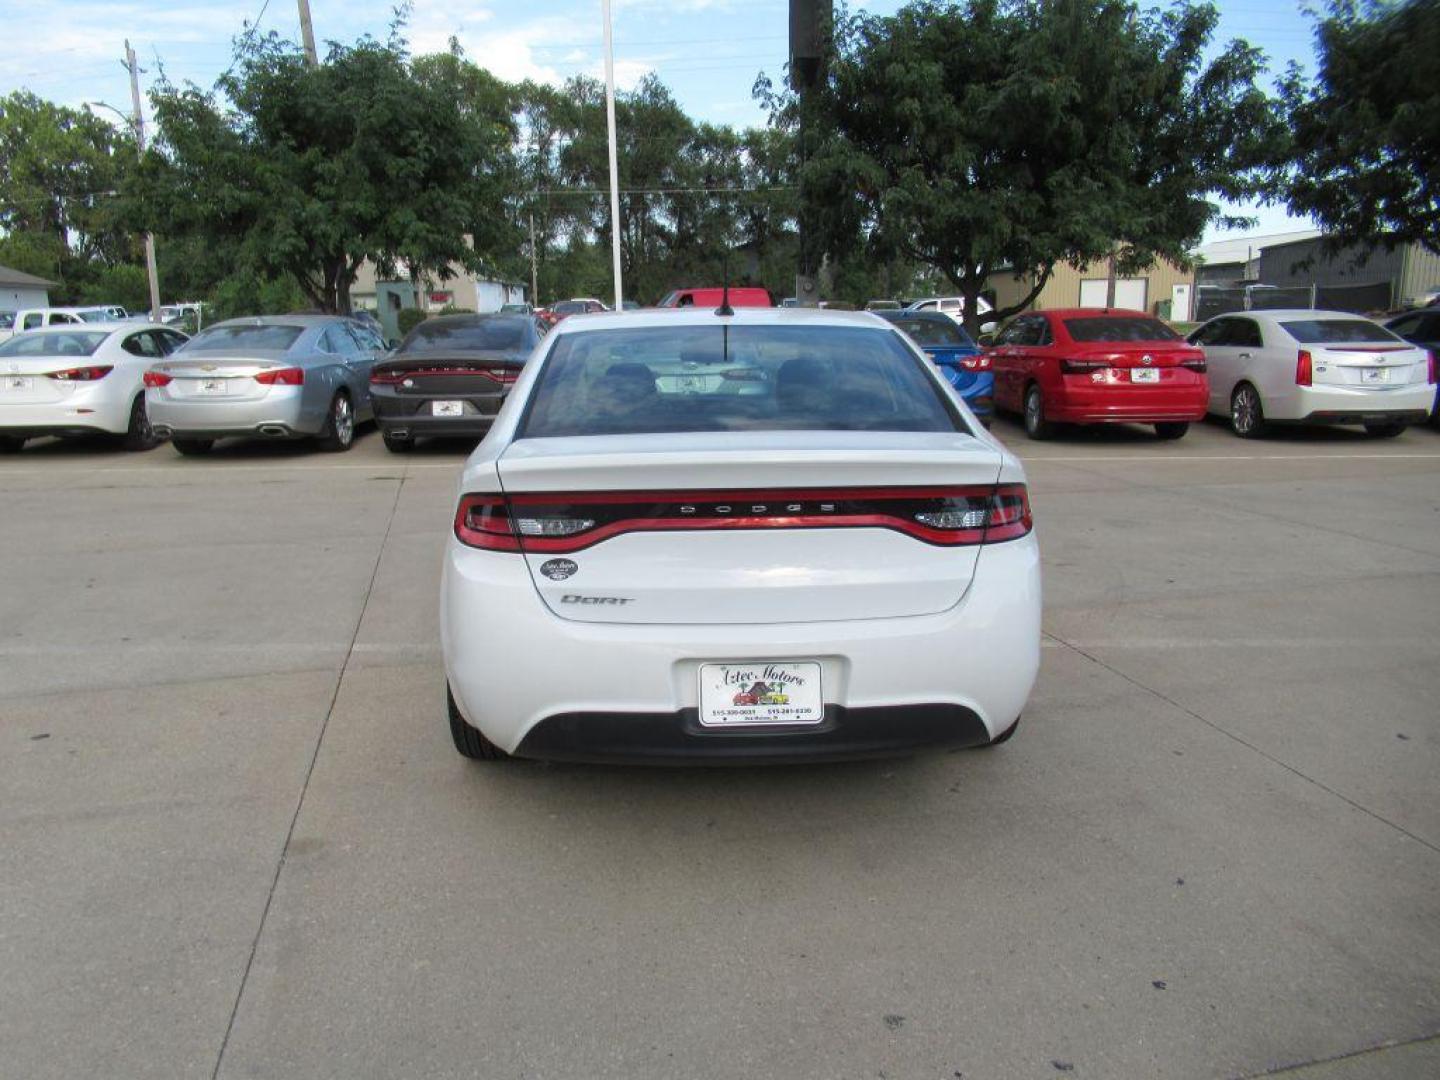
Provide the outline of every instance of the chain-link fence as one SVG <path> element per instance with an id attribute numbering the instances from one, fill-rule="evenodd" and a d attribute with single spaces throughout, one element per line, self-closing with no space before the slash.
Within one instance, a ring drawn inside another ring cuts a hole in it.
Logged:
<path id="1" fill-rule="evenodd" d="M 1204 287 L 1197 290 L 1194 319 L 1202 322 L 1218 315 L 1247 310 L 1283 309 L 1294 308 L 1344 311 L 1358 313 L 1383 312 L 1392 307 L 1393 282 L 1382 281 L 1357 285 L 1284 287 L 1252 286 L 1229 288 Z"/>

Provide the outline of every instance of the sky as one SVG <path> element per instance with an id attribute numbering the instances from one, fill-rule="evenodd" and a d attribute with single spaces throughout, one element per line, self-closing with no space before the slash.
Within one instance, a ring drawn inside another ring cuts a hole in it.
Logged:
<path id="1" fill-rule="evenodd" d="M 229 64 L 232 38 L 249 23 L 299 41 L 297 0 L 246 0 L 242 4 L 197 0 L 85 0 L 36 4 L 34 0 L 0 0 L 0 24 L 11 28 L 11 44 L 0 56 L 0 94 L 22 88 L 71 106 L 100 101 L 129 113 L 130 94 L 122 57 L 127 36 L 142 66 L 142 93 L 162 67 L 173 82 L 192 81 L 207 88 Z M 612 0 L 616 77 L 623 89 L 653 70 L 694 118 L 742 127 L 763 124 L 765 116 L 750 94 L 757 74 L 762 70 L 779 79 L 787 54 L 788 0 Z M 472 60 L 508 81 L 529 78 L 558 83 L 575 74 L 603 74 L 601 0 L 414 0 L 407 36 L 415 54 L 443 50 L 454 35 Z M 1220 0 L 1219 42 L 1242 37 L 1266 52 L 1273 77 L 1294 61 L 1313 71 L 1313 21 L 1301 10 L 1312 0 Z M 311 0 L 312 19 L 317 39 L 351 41 L 365 33 L 385 38 L 393 0 Z M 1205 241 L 1308 227 L 1309 222 L 1288 217 L 1283 207 L 1240 209 L 1259 218 L 1253 227 L 1223 234 L 1211 229 Z M 886 15 L 901 6 L 901 0 L 872 0 L 851 6 Z"/>

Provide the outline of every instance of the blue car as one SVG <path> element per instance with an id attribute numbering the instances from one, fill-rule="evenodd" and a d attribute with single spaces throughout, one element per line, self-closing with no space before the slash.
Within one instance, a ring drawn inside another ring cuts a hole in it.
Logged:
<path id="1" fill-rule="evenodd" d="M 877 315 L 894 324 L 927 353 L 985 427 L 989 427 L 993 414 L 994 375 L 990 365 L 990 358 L 985 356 L 963 328 L 948 316 L 938 312 L 894 311 L 877 311 Z"/>

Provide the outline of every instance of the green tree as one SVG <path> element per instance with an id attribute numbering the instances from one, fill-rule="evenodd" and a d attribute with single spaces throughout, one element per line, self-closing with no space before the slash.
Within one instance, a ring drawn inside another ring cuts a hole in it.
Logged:
<path id="1" fill-rule="evenodd" d="M 13 267 L 60 281 L 56 299 L 74 299 L 99 272 L 138 258 L 137 238 L 124 226 L 114 194 L 135 167 L 135 149 L 132 135 L 88 111 L 66 108 L 21 90 L 0 98 L 0 175 L 5 176 L 0 192 L 0 261 Z"/>
<path id="2" fill-rule="evenodd" d="M 384 44 L 364 38 L 352 46 L 332 45 L 324 64 L 311 68 L 297 47 L 273 35 L 238 38 L 234 65 L 209 92 L 162 82 L 151 94 L 160 133 L 133 188 L 138 222 L 162 235 L 200 238 L 239 269 L 266 281 L 288 273 L 313 306 L 328 311 L 350 311 L 349 291 L 361 263 L 368 257 L 385 271 L 402 259 L 414 270 L 444 271 L 452 262 L 479 270 L 512 235 L 503 198 L 510 172 L 511 118 L 502 87 L 455 52 L 411 63 L 397 37 Z"/>
<path id="3" fill-rule="evenodd" d="M 1334 245 L 1418 242 L 1440 255 L 1440 0 L 1407 0 L 1401 3 L 1382 3 L 1377 0 L 1332 0 L 1329 16 L 1320 22 L 1317 32 L 1319 72 L 1313 84 L 1292 66 L 1281 88 L 1292 136 L 1292 159 L 1284 173 L 1287 199 L 1293 212 L 1311 215 L 1327 230 Z"/>
<path id="4" fill-rule="evenodd" d="M 1203 59 L 1219 16 L 1211 6 L 1183 3 L 1163 11 L 1143 11 L 1125 0 L 967 0 L 957 3 L 917 0 L 889 17 L 840 12 L 822 85 L 803 102 L 806 159 L 802 172 L 808 214 L 827 250 L 842 258 L 860 250 L 881 261 L 896 255 L 939 271 L 967 301 L 967 322 L 978 323 L 977 302 L 990 274 L 1004 268 L 1037 274 L 1034 292 L 1002 317 L 1029 305 L 1057 263 L 1081 265 L 1114 255 L 1122 272 L 1164 257 L 1182 263 L 1207 224 L 1220 214 L 1211 197 L 1252 198 L 1265 193 L 1277 125 L 1275 104 L 1255 84 L 1264 69 L 1261 54 L 1241 42 L 1232 43 L 1206 64 Z M 802 128 L 802 101 L 761 79 L 756 94 L 771 105 L 773 122 L 795 132 Z"/>

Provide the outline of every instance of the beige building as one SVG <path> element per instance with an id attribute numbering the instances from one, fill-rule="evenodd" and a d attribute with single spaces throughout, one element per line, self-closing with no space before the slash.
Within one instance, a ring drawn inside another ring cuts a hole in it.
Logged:
<path id="1" fill-rule="evenodd" d="M 1194 294 L 1195 273 L 1162 260 L 1154 264 L 1142 275 L 1116 278 L 1115 307 L 1168 315 L 1178 321 L 1188 321 Z M 1055 266 L 1046 284 L 1029 306 L 1037 310 L 1080 307 L 1101 308 L 1106 306 L 1108 291 L 1108 261 L 1100 261 L 1078 270 L 1064 263 Z M 1033 287 L 1037 276 L 1033 273 L 1017 276 L 1007 270 L 990 275 L 987 286 L 994 292 L 997 309 L 1020 304 Z"/>

